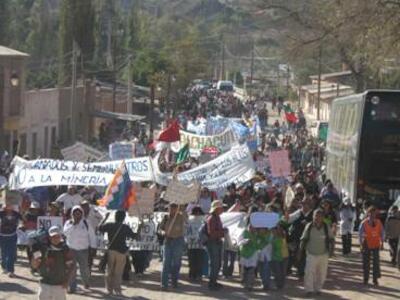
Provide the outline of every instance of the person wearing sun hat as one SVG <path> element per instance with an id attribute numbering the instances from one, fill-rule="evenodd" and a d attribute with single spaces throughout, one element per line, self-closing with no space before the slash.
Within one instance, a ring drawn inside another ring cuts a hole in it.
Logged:
<path id="1" fill-rule="evenodd" d="M 208 235 L 207 248 L 210 260 L 210 271 L 208 287 L 211 290 L 220 290 L 223 286 L 217 282 L 218 276 L 219 271 L 221 267 L 221 260 L 222 248 L 223 244 L 222 240 L 226 231 L 223 227 L 220 215 L 224 212 L 223 203 L 221 200 L 214 200 L 211 205 L 210 211 L 210 215 L 207 219 L 207 231 Z"/>

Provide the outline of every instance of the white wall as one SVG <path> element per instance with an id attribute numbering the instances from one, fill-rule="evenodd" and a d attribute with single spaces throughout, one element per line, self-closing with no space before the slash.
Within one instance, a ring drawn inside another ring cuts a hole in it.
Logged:
<path id="1" fill-rule="evenodd" d="M 26 151 L 30 158 L 36 158 L 33 156 L 50 157 L 51 144 L 52 128 L 55 128 L 56 132 L 56 141 L 58 137 L 58 128 L 59 112 L 58 108 L 59 96 L 59 89 L 46 89 L 44 90 L 37 90 L 27 91 L 25 94 L 25 104 L 24 117 L 21 121 L 21 125 L 20 136 L 26 134 L 27 139 L 26 143 L 27 147 Z M 36 156 L 34 152 L 34 145 L 33 136 L 36 132 Z M 47 144 L 45 138 L 45 128 L 47 128 Z"/>

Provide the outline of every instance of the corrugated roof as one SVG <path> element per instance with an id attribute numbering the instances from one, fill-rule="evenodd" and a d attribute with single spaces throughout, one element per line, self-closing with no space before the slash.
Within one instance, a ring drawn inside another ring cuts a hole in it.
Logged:
<path id="1" fill-rule="evenodd" d="M 321 80 L 325 80 L 329 78 L 335 77 L 346 76 L 351 75 L 352 73 L 351 71 L 347 70 L 348 71 L 344 71 L 329 73 L 321 74 Z M 311 74 L 310 79 L 318 79 L 318 75 L 312 75 Z"/>
<path id="2" fill-rule="evenodd" d="M 18 51 L 14 49 L 13 49 L 3 46 L 0 45 L 0 56 L 4 56 L 17 57 L 15 56 L 23 57 L 27 57 L 30 56 L 26 53 Z"/>
<path id="3" fill-rule="evenodd" d="M 94 111 L 92 114 L 93 116 L 103 118 L 113 119 L 129 121 L 133 122 L 138 121 L 140 121 L 146 118 L 145 116 L 136 115 L 123 113 L 119 113 L 107 111 Z"/>

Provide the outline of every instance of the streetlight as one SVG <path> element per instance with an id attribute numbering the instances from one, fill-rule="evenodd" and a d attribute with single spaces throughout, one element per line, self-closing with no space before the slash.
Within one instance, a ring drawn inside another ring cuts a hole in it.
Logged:
<path id="1" fill-rule="evenodd" d="M 19 78 L 18 76 L 14 71 L 10 78 L 10 82 L 12 87 L 17 87 L 19 84 Z"/>
<path id="2" fill-rule="evenodd" d="M 96 92 L 100 92 L 101 90 L 101 85 L 97 80 L 95 86 Z"/>

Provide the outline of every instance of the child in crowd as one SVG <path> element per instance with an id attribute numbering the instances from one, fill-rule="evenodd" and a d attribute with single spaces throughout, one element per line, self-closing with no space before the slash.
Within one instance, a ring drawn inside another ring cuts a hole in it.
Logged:
<path id="1" fill-rule="evenodd" d="M 279 224 L 276 228 L 272 229 L 272 255 L 270 264 L 271 268 L 273 274 L 277 289 L 281 289 L 285 286 L 285 282 L 287 270 L 288 256 L 289 256 L 288 247 L 287 243 L 285 230 L 283 229 L 282 225 Z"/>
<path id="2" fill-rule="evenodd" d="M 259 254 L 258 239 L 257 230 L 250 225 L 248 225 L 248 229 L 244 231 L 242 238 L 239 242 L 240 252 L 240 261 L 242 269 L 243 279 L 243 284 L 245 288 L 249 291 L 253 289 L 255 277 L 255 272 L 259 258 Z"/>

